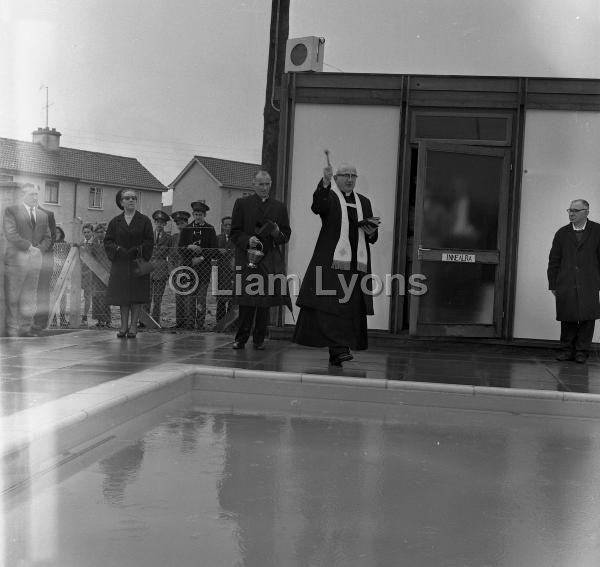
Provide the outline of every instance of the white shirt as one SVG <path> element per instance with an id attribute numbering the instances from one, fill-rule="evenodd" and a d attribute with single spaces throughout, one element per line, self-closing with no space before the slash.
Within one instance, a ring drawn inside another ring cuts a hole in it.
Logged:
<path id="1" fill-rule="evenodd" d="M 578 232 L 581 231 L 585 230 L 587 223 L 587 218 L 584 223 L 582 228 L 576 228 L 573 222 L 572 224 L 571 222 L 573 230 Z"/>
<path id="2" fill-rule="evenodd" d="M 31 217 L 31 212 L 33 213 L 33 217 L 37 222 L 36 207 L 31 207 L 23 203 L 23 205 L 25 208 L 27 212 L 28 217 Z"/>

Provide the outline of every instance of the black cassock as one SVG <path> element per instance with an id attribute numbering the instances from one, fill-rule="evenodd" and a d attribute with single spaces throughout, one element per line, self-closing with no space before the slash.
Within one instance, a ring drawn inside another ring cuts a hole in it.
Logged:
<path id="1" fill-rule="evenodd" d="M 285 265 L 281 246 L 289 241 L 291 232 L 287 210 L 283 203 L 270 197 L 264 202 L 257 194 L 237 199 L 233 207 L 230 237 L 235 245 L 235 262 L 236 266 L 235 283 L 236 302 L 240 305 L 256 307 L 269 307 L 277 305 L 287 305 L 291 310 L 291 302 L 284 279 L 285 275 Z M 256 235 L 262 243 L 264 256 L 254 268 L 249 267 L 247 251 L 249 239 Z M 280 233 L 274 237 L 264 228 L 269 226 L 269 221 L 278 225 Z M 268 276 L 281 276 L 277 278 Z"/>
<path id="2" fill-rule="evenodd" d="M 349 235 L 352 257 L 351 270 L 341 270 L 332 268 L 333 256 L 339 237 L 341 225 L 341 212 L 338 198 L 332 190 L 323 186 L 321 181 L 313 195 L 312 211 L 321 216 L 322 225 L 312 258 L 307 269 L 296 304 L 301 308 L 294 334 L 293 341 L 306 346 L 323 347 L 334 347 L 345 346 L 357 350 L 363 350 L 368 347 L 366 315 L 373 315 L 373 304 L 371 295 L 362 291 L 360 284 L 361 278 L 371 273 L 370 244 L 376 242 L 378 235 L 377 231 L 369 237 L 365 235 L 368 258 L 367 273 L 358 271 L 356 262 L 359 233 L 357 210 L 355 206 L 356 198 L 360 199 L 364 217 L 372 217 L 372 207 L 369 199 L 354 192 L 344 197 L 348 206 Z M 345 281 L 348 290 L 354 277 L 356 281 L 349 301 L 342 301 L 345 295 L 340 279 Z M 334 295 L 322 293 L 322 290 L 335 291 Z"/>

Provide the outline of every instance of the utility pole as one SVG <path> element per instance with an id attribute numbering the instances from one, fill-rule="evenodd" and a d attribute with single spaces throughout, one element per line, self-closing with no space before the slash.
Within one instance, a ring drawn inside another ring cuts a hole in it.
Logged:
<path id="1" fill-rule="evenodd" d="M 277 171 L 277 160 L 281 102 L 275 99 L 276 91 L 281 85 L 281 77 L 284 71 L 286 43 L 289 35 L 289 14 L 290 0 L 272 0 L 270 34 L 266 91 L 264 111 L 264 121 L 262 155 L 262 165 L 271 175 L 272 179 L 276 181 Z M 275 194 L 282 195 L 282 188 L 275 187 Z"/>

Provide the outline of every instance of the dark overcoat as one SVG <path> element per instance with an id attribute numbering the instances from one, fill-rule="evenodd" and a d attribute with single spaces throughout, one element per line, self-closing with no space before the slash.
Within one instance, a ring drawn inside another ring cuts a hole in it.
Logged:
<path id="1" fill-rule="evenodd" d="M 339 238 L 341 227 L 341 211 L 339 199 L 329 187 L 323 187 L 321 180 L 313 195 L 311 210 L 320 216 L 322 224 L 320 232 L 296 302 L 299 307 L 306 307 L 342 316 L 346 315 L 349 305 L 340 301 L 345 295 L 340 279 L 340 275 L 348 282 L 349 271 L 332 268 L 334 252 Z M 377 231 L 369 237 L 365 235 L 368 259 L 367 266 L 367 271 L 364 275 L 371 274 L 371 259 L 370 244 L 375 243 L 379 235 Z M 365 196 L 355 193 L 360 200 L 364 218 L 372 217 L 372 206 L 370 200 Z M 374 313 L 371 293 L 363 293 L 366 316 Z M 326 294 L 322 291 L 335 291 L 335 294 Z M 372 289 L 370 277 L 368 281 L 368 289 Z M 318 272 L 322 276 L 318 280 Z M 356 285 L 360 285 L 359 279 Z"/>
<path id="2" fill-rule="evenodd" d="M 109 222 L 104 242 L 104 247 L 107 255 L 111 262 L 111 268 L 105 301 L 107 305 L 128 305 L 134 303 L 150 303 L 150 275 L 135 278 L 132 273 L 133 260 L 139 257 L 141 245 L 141 255 L 147 261 L 151 260 L 153 249 L 153 231 L 152 224 L 149 218 L 137 210 L 128 226 L 123 214 L 116 216 Z"/>
<path id="3" fill-rule="evenodd" d="M 268 307 L 276 305 L 287 305 L 291 310 L 291 302 L 286 285 L 282 281 L 286 274 L 284 256 L 280 247 L 289 241 L 291 234 L 287 209 L 283 203 L 270 197 L 264 202 L 257 194 L 236 199 L 233 209 L 230 236 L 235 246 L 235 294 L 237 303 L 241 305 L 261 307 Z M 249 268 L 247 255 L 249 239 L 256 235 L 262 243 L 264 256 L 255 268 Z M 280 231 L 275 238 L 262 228 L 270 226 L 268 221 L 276 223 Z M 262 281 L 262 291 L 258 286 L 258 281 Z M 278 279 L 268 276 L 280 276 Z M 264 293 L 253 293 L 260 290 Z"/>
<path id="4" fill-rule="evenodd" d="M 600 304 L 599 300 L 600 284 L 600 224 L 588 220 L 581 241 L 577 241 L 571 224 L 564 226 L 557 231 L 554 237 L 550 253 L 547 273 L 550 290 L 556 290 L 556 319 L 560 321 L 577 321 L 594 320 L 600 318 Z"/>
<path id="5" fill-rule="evenodd" d="M 208 284 L 210 281 L 212 266 L 211 262 L 212 258 L 217 256 L 217 238 L 214 226 L 208 223 L 200 225 L 193 222 L 182 228 L 178 242 L 179 252 L 181 256 L 181 264 L 188 266 L 192 266 L 198 275 L 200 284 Z M 202 252 L 195 252 L 186 248 L 191 244 L 196 244 L 202 248 Z M 201 258 L 201 262 L 193 263 L 193 258 Z"/>

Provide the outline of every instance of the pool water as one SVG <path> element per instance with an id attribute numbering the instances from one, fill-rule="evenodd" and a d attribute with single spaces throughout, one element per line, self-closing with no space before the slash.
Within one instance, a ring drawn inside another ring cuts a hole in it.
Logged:
<path id="1" fill-rule="evenodd" d="M 92 458 L 84 451 L 79 458 L 68 459 L 54 471 L 7 501 L 3 524 L 4 566 L 108 567 L 151 566 L 265 567 L 310 566 L 424 566 L 597 567 L 600 563 L 600 427 L 596 421 L 408 407 L 404 418 L 389 421 L 360 417 L 336 418 L 288 415 L 284 412 L 253 413 L 201 407 L 186 400 L 163 412 L 152 426 L 137 431 L 131 427 L 108 436 Z"/>

